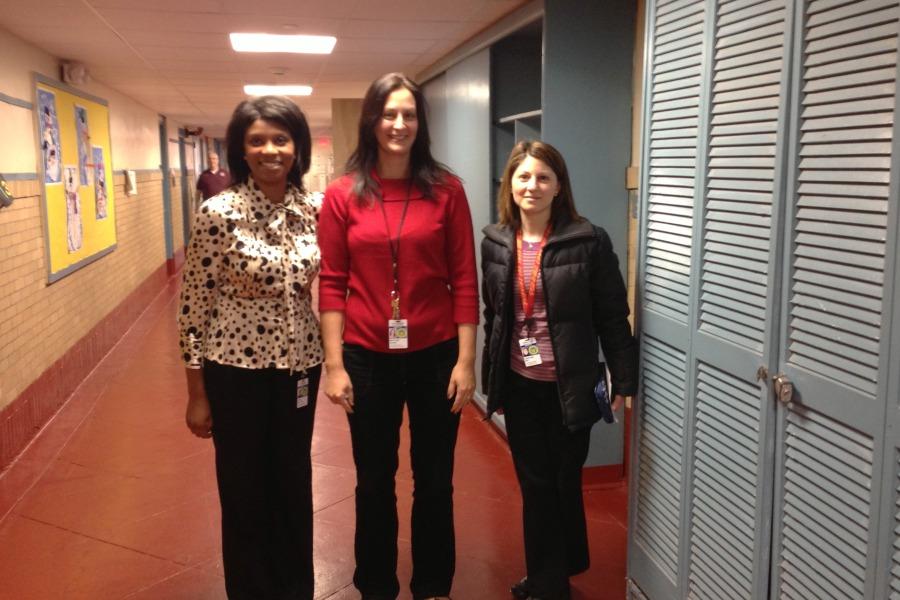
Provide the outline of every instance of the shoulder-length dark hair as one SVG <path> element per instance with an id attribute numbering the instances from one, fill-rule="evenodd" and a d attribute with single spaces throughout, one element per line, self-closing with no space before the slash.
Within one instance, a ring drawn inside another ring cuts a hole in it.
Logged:
<path id="1" fill-rule="evenodd" d="M 530 156 L 546 164 L 556 175 L 560 188 L 558 194 L 552 201 L 550 221 L 555 225 L 559 224 L 562 220 L 576 222 L 583 219 L 576 210 L 567 168 L 561 153 L 552 145 L 539 141 L 521 141 L 513 147 L 503 172 L 497 199 L 497 205 L 500 224 L 506 225 L 515 230 L 521 229 L 521 216 L 519 207 L 514 201 L 512 193 L 512 179 L 514 173 L 526 156 Z"/>
<path id="2" fill-rule="evenodd" d="M 226 132 L 227 160 L 233 182 L 237 184 L 248 182 L 250 170 L 245 158 L 245 134 L 253 123 L 260 119 L 276 124 L 288 131 L 294 143 L 296 155 L 287 177 L 288 182 L 305 192 L 302 181 L 303 175 L 309 170 L 311 161 L 311 134 L 305 115 L 293 101 L 283 96 L 260 96 L 243 101 L 234 110 Z"/>
<path id="3" fill-rule="evenodd" d="M 389 73 L 374 81 L 367 90 L 363 101 L 358 129 L 358 140 L 356 148 L 347 161 L 346 172 L 355 174 L 353 192 L 362 203 L 381 196 L 380 187 L 371 174 L 377 163 L 379 148 L 375 133 L 376 128 L 382 118 L 384 107 L 390 94 L 403 87 L 410 91 L 415 99 L 418 128 L 410 154 L 410 170 L 412 182 L 427 197 L 433 197 L 433 187 L 442 183 L 445 177 L 451 173 L 450 169 L 434 159 L 430 150 L 430 136 L 427 119 L 427 104 L 420 86 L 401 73 Z"/>

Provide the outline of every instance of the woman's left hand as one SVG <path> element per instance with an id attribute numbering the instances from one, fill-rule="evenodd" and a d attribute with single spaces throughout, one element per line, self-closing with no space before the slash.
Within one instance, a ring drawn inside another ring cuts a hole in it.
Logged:
<path id="1" fill-rule="evenodd" d="M 475 373 L 474 364 L 468 361 L 464 363 L 457 362 L 451 373 L 449 383 L 447 390 L 447 399 L 454 399 L 451 409 L 451 413 L 459 413 L 463 408 L 472 398 L 475 388 Z"/>
<path id="2" fill-rule="evenodd" d="M 625 401 L 625 396 L 621 395 L 615 395 L 612 402 L 611 407 L 614 412 L 618 411 L 624 405 Z"/>

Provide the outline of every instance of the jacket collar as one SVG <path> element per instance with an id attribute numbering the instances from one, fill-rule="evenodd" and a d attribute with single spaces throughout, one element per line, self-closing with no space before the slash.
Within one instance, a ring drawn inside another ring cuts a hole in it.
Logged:
<path id="1" fill-rule="evenodd" d="M 273 203 L 257 185 L 250 175 L 247 182 L 241 185 L 244 189 L 244 194 L 248 201 L 251 215 L 255 216 L 261 214 L 264 218 L 277 212 L 290 214 L 298 216 L 302 213 L 303 195 L 298 188 L 289 182 L 286 188 L 283 202 Z"/>
<path id="2" fill-rule="evenodd" d="M 547 242 L 547 246 L 567 240 L 593 236 L 594 231 L 593 226 L 586 218 L 581 221 L 564 221 L 558 224 L 553 230 Z M 512 248 L 515 242 L 515 231 L 507 225 L 493 224 L 484 227 L 482 231 L 486 237 L 507 247 Z"/>

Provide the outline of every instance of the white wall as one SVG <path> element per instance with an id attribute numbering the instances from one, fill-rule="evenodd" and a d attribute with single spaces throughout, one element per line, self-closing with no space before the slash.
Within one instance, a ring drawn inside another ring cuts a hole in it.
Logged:
<path id="1" fill-rule="evenodd" d="M 34 84 L 32 72 L 36 71 L 51 76 L 56 75 L 57 65 L 56 59 L 0 29 L 0 94 L 28 102 L 34 103 Z M 0 173 L 37 173 L 37 153 L 35 127 L 32 110 L 0 101 Z"/>
<path id="2" fill-rule="evenodd" d="M 160 162 L 158 124 L 158 113 L 98 82 L 94 81 L 77 87 L 81 91 L 108 101 L 109 109 L 113 168 L 117 170 L 126 169 L 158 169 Z M 55 79 L 59 77 L 59 60 L 0 28 L 0 94 L 34 104 L 35 99 L 33 72 Z M 38 169 L 33 116 L 32 110 L 0 101 L 0 173 L 36 173 Z M 170 131 L 176 131 L 179 124 L 169 121 Z"/>
<path id="3" fill-rule="evenodd" d="M 480 243 L 482 238 L 481 229 L 490 223 L 491 189 L 490 162 L 490 63 L 489 50 L 485 49 L 452 66 L 443 74 L 427 82 L 424 86 L 424 92 L 430 108 L 429 125 L 432 141 L 432 151 L 436 159 L 446 164 L 461 178 L 464 184 L 472 215 L 477 256 L 480 266 Z M 481 352 L 484 341 L 481 326 L 478 330 L 476 374 L 478 378 L 478 392 L 482 389 L 480 368 Z"/>

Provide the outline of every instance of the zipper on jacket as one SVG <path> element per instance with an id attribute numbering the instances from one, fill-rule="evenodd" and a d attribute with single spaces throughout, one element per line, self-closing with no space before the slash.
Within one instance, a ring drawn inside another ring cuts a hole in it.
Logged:
<path id="1" fill-rule="evenodd" d="M 548 330 L 550 334 L 551 345 L 554 355 L 554 367 L 556 371 L 556 377 L 557 393 L 563 419 L 563 425 L 568 429 L 568 416 L 566 412 L 559 381 L 559 372 L 558 368 L 559 364 L 557 360 L 558 353 L 554 335 L 552 328 L 554 322 L 551 315 L 550 302 L 547 301 L 548 294 L 548 290 L 545 277 L 544 261 L 547 255 L 542 252 L 541 259 L 541 279 L 544 297 L 544 303 L 547 315 Z"/>

